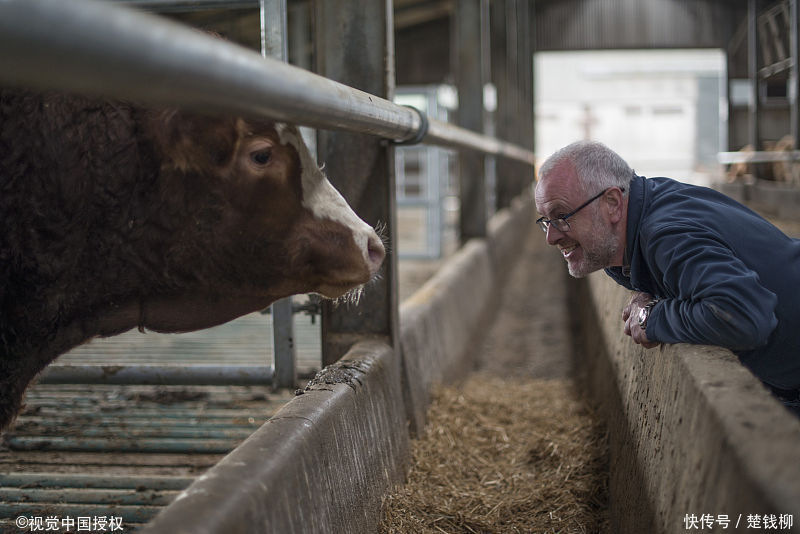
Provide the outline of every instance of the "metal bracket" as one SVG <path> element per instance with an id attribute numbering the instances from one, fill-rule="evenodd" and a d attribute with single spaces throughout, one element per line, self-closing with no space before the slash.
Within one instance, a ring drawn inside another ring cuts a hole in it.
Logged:
<path id="1" fill-rule="evenodd" d="M 401 140 L 393 140 L 391 144 L 400 145 L 413 145 L 421 143 L 424 138 L 427 134 L 429 129 L 429 121 L 426 114 L 413 106 L 406 105 L 402 107 L 406 107 L 416 112 L 420 119 L 420 126 L 415 135 L 409 139 Z"/>

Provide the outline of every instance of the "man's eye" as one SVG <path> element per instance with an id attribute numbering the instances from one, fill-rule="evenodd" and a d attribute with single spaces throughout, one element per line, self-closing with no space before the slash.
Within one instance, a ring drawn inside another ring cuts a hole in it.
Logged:
<path id="1" fill-rule="evenodd" d="M 271 150 L 262 150 L 251 153 L 250 157 L 253 162 L 259 165 L 265 165 L 270 162 L 271 156 Z"/>

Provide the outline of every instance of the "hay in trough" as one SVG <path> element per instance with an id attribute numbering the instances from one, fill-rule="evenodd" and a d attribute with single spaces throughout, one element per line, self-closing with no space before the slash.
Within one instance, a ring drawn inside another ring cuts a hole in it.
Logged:
<path id="1" fill-rule="evenodd" d="M 412 443 L 412 463 L 406 485 L 384 499 L 381 533 L 593 533 L 606 531 L 608 471 L 606 435 L 601 423 L 584 402 L 574 397 L 572 381 L 532 379 L 513 381 L 478 372 L 458 386 L 444 387 L 435 390 L 425 434 Z"/>

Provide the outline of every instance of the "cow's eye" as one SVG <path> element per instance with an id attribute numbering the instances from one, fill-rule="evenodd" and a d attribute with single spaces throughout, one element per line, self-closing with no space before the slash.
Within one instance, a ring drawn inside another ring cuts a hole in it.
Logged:
<path id="1" fill-rule="evenodd" d="M 265 149 L 250 153 L 250 157 L 253 162 L 259 165 L 264 165 L 268 164 L 271 158 L 271 149 Z"/>

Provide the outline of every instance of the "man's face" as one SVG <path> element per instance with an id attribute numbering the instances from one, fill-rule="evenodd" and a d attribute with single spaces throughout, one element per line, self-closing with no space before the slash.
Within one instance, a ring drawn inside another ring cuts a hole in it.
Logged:
<path id="1" fill-rule="evenodd" d="M 573 277 L 580 278 L 600 269 L 612 266 L 620 248 L 619 238 L 613 233 L 610 222 L 604 216 L 604 196 L 595 201 L 568 218 L 569 230 L 565 232 L 558 230 L 554 225 L 550 225 L 546 237 L 547 243 L 558 247 L 567 263 L 569 272 Z M 568 161 L 564 161 L 553 168 L 548 177 L 537 184 L 535 192 L 535 201 L 538 212 L 544 217 L 551 219 L 570 213 L 600 191 L 585 191 L 578 180 L 573 165 Z"/>

